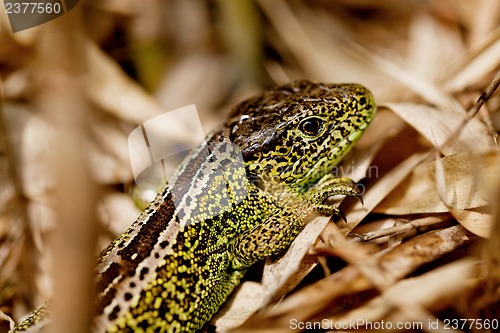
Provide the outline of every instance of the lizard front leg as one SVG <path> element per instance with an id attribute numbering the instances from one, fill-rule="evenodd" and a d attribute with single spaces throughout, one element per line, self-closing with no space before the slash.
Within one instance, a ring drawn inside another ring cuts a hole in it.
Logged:
<path id="1" fill-rule="evenodd" d="M 361 200 L 361 195 L 356 191 L 354 182 L 348 178 L 337 178 L 330 174 L 325 176 L 314 186 L 301 196 L 307 204 L 302 205 L 298 205 L 294 208 L 284 209 L 278 214 L 271 215 L 265 222 L 238 236 L 231 247 L 232 263 L 233 269 L 238 269 L 247 268 L 257 261 L 278 254 L 287 249 L 298 234 L 302 230 L 304 217 L 312 210 L 331 215 L 337 215 L 343 217 L 342 212 L 336 206 L 325 204 L 324 201 L 329 197 L 336 195 L 354 196 Z"/>
<path id="2" fill-rule="evenodd" d="M 304 199 L 310 204 L 313 209 L 319 212 L 330 215 L 336 215 L 345 218 L 337 206 L 330 205 L 323 203 L 327 198 L 336 195 L 352 196 L 357 198 L 362 202 L 362 197 L 356 189 L 356 185 L 351 179 L 344 177 L 339 178 L 334 176 L 332 173 L 325 176 L 316 184 L 303 195 Z"/>
<path id="3" fill-rule="evenodd" d="M 258 261 L 280 253 L 287 248 L 303 228 L 303 217 L 291 210 L 282 210 L 279 214 L 271 215 L 265 222 L 242 234 L 237 237 L 231 247 L 232 264 L 232 268 L 237 270 L 247 268 Z"/>

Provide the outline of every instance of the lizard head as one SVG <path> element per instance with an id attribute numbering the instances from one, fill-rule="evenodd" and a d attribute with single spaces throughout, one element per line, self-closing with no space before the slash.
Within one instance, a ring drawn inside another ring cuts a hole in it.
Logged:
<path id="1" fill-rule="evenodd" d="M 294 190 L 300 192 L 305 190 L 326 174 L 332 172 L 335 167 L 350 150 L 366 129 L 376 113 L 376 106 L 370 92 L 365 88 L 357 84 L 326 84 L 300 80 L 268 90 L 261 95 L 247 100 L 235 107 L 230 116 L 227 124 L 231 141 L 240 148 L 249 177 L 260 180 L 284 182 Z"/>

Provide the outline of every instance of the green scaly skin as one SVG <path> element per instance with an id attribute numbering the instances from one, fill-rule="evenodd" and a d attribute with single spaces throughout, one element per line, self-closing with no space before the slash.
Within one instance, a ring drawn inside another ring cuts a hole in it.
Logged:
<path id="1" fill-rule="evenodd" d="M 372 96 L 366 88 L 356 84 L 326 84 L 307 81 L 297 81 L 267 91 L 238 105 L 223 125 L 209 136 L 204 144 L 187 157 L 170 184 L 126 232 L 116 239 L 99 257 L 97 268 L 97 292 L 95 332 L 192 332 L 200 329 L 226 300 L 251 265 L 260 260 L 282 253 L 292 242 L 304 226 L 304 218 L 311 213 L 340 214 L 338 208 L 322 203 L 331 195 L 358 196 L 351 180 L 344 178 L 336 178 L 330 174 L 367 128 L 377 110 Z M 16 328 L 21 331 L 40 319 L 35 315 Z"/>

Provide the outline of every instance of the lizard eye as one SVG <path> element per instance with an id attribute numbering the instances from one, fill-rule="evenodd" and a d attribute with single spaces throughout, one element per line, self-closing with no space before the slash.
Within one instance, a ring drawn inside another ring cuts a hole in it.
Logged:
<path id="1" fill-rule="evenodd" d="M 312 117 L 302 120 L 299 124 L 298 129 L 305 135 L 310 136 L 314 136 L 318 134 L 322 131 L 324 124 L 324 123 L 323 119 L 316 117 Z"/>

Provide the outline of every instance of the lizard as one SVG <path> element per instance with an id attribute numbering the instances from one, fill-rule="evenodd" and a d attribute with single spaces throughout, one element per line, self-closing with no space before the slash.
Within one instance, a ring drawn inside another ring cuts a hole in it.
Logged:
<path id="1" fill-rule="evenodd" d="M 212 132 L 200 146 L 189 154 L 164 189 L 128 230 L 114 240 L 98 257 L 96 272 L 96 298 L 94 332 L 194 332 L 201 329 L 212 317 L 238 284 L 249 268 L 258 261 L 283 253 L 304 227 L 306 217 L 313 213 L 343 216 L 338 207 L 324 203 L 327 198 L 334 195 L 359 196 L 351 179 L 334 176 L 332 172 L 368 127 L 376 113 L 374 98 L 368 89 L 358 84 L 330 84 L 304 80 L 299 80 L 267 90 L 237 105 L 223 124 Z M 13 332 L 25 331 L 46 317 L 47 305 L 44 305 L 17 326 Z"/>

